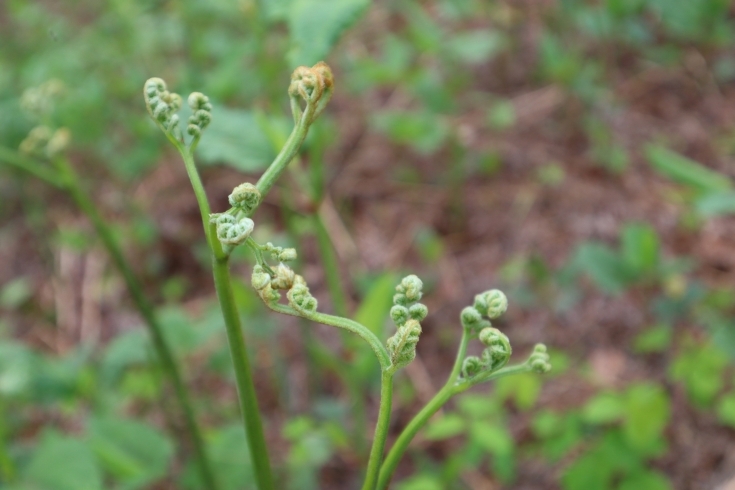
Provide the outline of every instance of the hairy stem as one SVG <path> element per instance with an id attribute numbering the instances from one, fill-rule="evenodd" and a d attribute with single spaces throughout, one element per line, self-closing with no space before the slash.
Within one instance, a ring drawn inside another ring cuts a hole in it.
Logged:
<path id="1" fill-rule="evenodd" d="M 69 163 L 65 159 L 57 158 L 54 162 L 62 178 L 61 182 L 76 204 L 92 223 L 103 244 L 124 280 L 135 305 L 147 325 L 153 341 L 154 348 L 164 370 L 173 386 L 184 415 L 185 422 L 190 435 L 203 481 L 212 488 L 218 487 L 193 410 L 188 393 L 171 350 L 163 334 L 161 325 L 137 278 L 131 268 L 112 232 L 87 193 L 81 187 L 78 177 Z"/>
<path id="2" fill-rule="evenodd" d="M 397 466 L 411 441 L 416 434 L 441 407 L 454 395 L 470 387 L 459 388 L 456 383 L 459 377 L 463 361 L 466 355 L 467 348 L 470 338 L 470 332 L 464 328 L 458 349 L 454 365 L 446 383 L 442 388 L 419 412 L 404 429 L 390 450 L 381 468 L 377 489 L 381 490 L 387 487 Z"/>
<path id="3" fill-rule="evenodd" d="M 224 251 L 216 235 L 214 225 L 209 223 L 210 209 L 205 190 L 191 154 L 182 144 L 175 143 L 183 158 L 200 210 L 205 234 L 213 256 L 213 273 L 216 290 L 226 328 L 230 352 L 235 374 L 242 419 L 246 434 L 257 485 L 260 490 L 275 490 L 254 384 L 238 310 L 234 300 L 229 269 L 229 256 Z"/>
<path id="4" fill-rule="evenodd" d="M 362 490 L 375 490 L 378 480 L 383 457 L 386 439 L 389 431 L 389 426 L 392 402 L 393 384 L 393 370 L 382 371 L 381 380 L 381 394 L 379 410 L 372 447 L 370 453 L 366 475 Z"/>

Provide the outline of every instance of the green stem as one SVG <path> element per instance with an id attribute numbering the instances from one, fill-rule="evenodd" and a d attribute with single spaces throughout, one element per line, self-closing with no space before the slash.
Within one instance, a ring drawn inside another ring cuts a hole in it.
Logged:
<path id="1" fill-rule="evenodd" d="M 394 370 L 382 371 L 381 382 L 381 394 L 379 410 L 372 447 L 370 453 L 366 475 L 362 490 L 375 490 L 378 480 L 383 457 L 386 439 L 389 431 L 389 426 L 392 402 L 392 396 L 393 388 L 392 383 Z"/>
<path id="2" fill-rule="evenodd" d="M 464 328 L 453 368 L 444 386 L 419 412 L 404 429 L 390 450 L 381 468 L 377 489 L 382 490 L 387 487 L 397 466 L 411 441 L 416 434 L 441 407 L 454 395 L 469 388 L 469 386 L 460 388 L 456 383 L 459 377 L 462 364 L 466 355 L 467 348 L 470 338 L 470 332 Z"/>
<path id="3" fill-rule="evenodd" d="M 306 109 L 303 113 L 292 131 L 285 144 L 273 162 L 262 175 L 256 184 L 258 190 L 262 196 L 265 196 L 298 152 L 301 145 L 305 139 L 316 108 L 311 104 L 307 104 Z"/>
<path id="4" fill-rule="evenodd" d="M 157 355 L 173 386 L 183 412 L 188 431 L 191 437 L 199 468 L 204 482 L 212 488 L 218 488 L 214 474 L 206 452 L 201 432 L 196 421 L 188 393 L 171 350 L 163 334 L 162 328 L 151 304 L 148 300 L 137 278 L 133 272 L 110 228 L 100 214 L 89 196 L 81 187 L 78 177 L 69 163 L 65 159 L 57 158 L 55 164 L 62 178 L 61 182 L 77 205 L 92 223 L 114 264 L 122 276 L 137 308 L 149 329 Z"/>
<path id="5" fill-rule="evenodd" d="M 290 306 L 277 303 L 266 303 L 268 307 L 277 312 L 297 317 L 305 318 L 315 322 L 340 328 L 351 332 L 359 336 L 368 343 L 374 352 L 384 372 L 391 367 L 390 357 L 387 350 L 383 345 L 376 335 L 365 326 L 353 320 L 317 312 L 303 312 L 295 309 Z"/>
<path id="6" fill-rule="evenodd" d="M 50 185 L 59 188 L 63 187 L 61 180 L 55 171 L 47 167 L 42 165 L 35 161 L 24 157 L 16 152 L 0 146 L 0 159 L 13 166 L 29 173 Z"/>
<path id="7" fill-rule="evenodd" d="M 225 253 L 216 235 L 215 226 L 209 222 L 210 210 L 208 199 L 191 153 L 181 143 L 174 143 L 182 156 L 199 206 L 205 234 L 213 256 L 213 273 L 216 291 L 225 323 L 230 351 L 234 369 L 243 425 L 245 429 L 257 485 L 260 490 L 271 490 L 275 488 L 268 455 L 252 374 L 241 324 L 231 285 L 229 266 L 229 255 Z"/>

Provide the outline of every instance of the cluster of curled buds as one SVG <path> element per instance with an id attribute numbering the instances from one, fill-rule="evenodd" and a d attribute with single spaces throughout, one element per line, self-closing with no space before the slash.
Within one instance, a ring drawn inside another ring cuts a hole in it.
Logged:
<path id="1" fill-rule="evenodd" d="M 334 79 L 331 70 L 325 62 L 320 62 L 312 67 L 301 66 L 295 69 L 292 75 L 288 93 L 291 100 L 291 106 L 294 117 L 296 123 L 298 123 L 303 113 L 300 100 L 303 100 L 306 104 L 306 111 L 309 115 L 309 124 L 316 119 L 326 106 L 334 91 Z"/>
<path id="2" fill-rule="evenodd" d="M 229 202 L 232 207 L 243 211 L 249 215 L 257 208 L 261 201 L 261 194 L 255 185 L 248 183 L 243 183 L 234 188 L 232 192 L 229 196 Z"/>
<path id="3" fill-rule="evenodd" d="M 20 99 L 20 105 L 22 110 L 31 115 L 39 119 L 44 120 L 52 113 L 56 99 L 65 92 L 66 87 L 63 82 L 57 79 L 51 79 L 36 87 L 29 88 L 24 91 Z"/>
<path id="4" fill-rule="evenodd" d="M 314 313 L 317 309 L 318 303 L 316 298 L 312 296 L 306 283 L 303 277 L 299 275 L 296 275 L 293 281 L 292 287 L 287 291 L 287 296 L 290 306 L 303 314 L 307 314 Z"/>
<path id="5" fill-rule="evenodd" d="M 387 340 L 386 344 L 390 356 L 392 368 L 397 369 L 405 366 L 416 357 L 416 348 L 422 329 L 420 323 L 428 314 L 427 307 L 419 302 L 422 296 L 423 282 L 415 275 L 410 275 L 402 279 L 401 283 L 396 288 L 397 293 L 393 297 L 394 306 L 390 309 L 390 315 L 397 327 L 396 333 Z"/>
<path id="6" fill-rule="evenodd" d="M 512 351 L 508 337 L 496 328 L 492 327 L 490 320 L 498 318 L 507 310 L 508 304 L 507 298 L 502 291 L 494 289 L 482 293 L 476 296 L 473 305 L 463 309 L 460 316 L 461 323 L 466 332 L 477 335 L 480 341 L 485 347 L 480 357 L 469 356 L 463 360 L 462 373 L 463 378 L 469 379 L 483 372 L 490 372 L 500 369 L 509 361 Z"/>
<path id="7" fill-rule="evenodd" d="M 540 374 L 548 373 L 551 369 L 550 358 L 545 345 L 540 343 L 534 346 L 534 349 L 527 362 L 533 371 Z"/>
<path id="8" fill-rule="evenodd" d="M 263 301 L 268 304 L 280 301 L 280 293 L 275 289 L 271 285 L 273 278 L 263 265 L 256 265 L 253 269 L 251 279 L 251 283 L 254 289 L 256 290 Z"/>
<path id="9" fill-rule="evenodd" d="M 297 257 L 297 251 L 293 248 L 286 248 L 274 245 L 268 241 L 264 247 L 264 251 L 270 253 L 274 260 L 278 260 L 280 262 L 289 262 L 295 260 Z"/>
<path id="10" fill-rule="evenodd" d="M 28 155 L 44 156 L 51 158 L 63 152 L 69 145 L 71 138 L 71 133 L 68 128 L 60 128 L 55 131 L 46 126 L 37 126 L 30 131 L 28 135 L 21 143 L 19 147 L 20 151 Z"/>
<path id="11" fill-rule="evenodd" d="M 156 123 L 160 125 L 162 129 L 170 134 L 176 139 L 183 142 L 183 136 L 179 126 L 179 117 L 177 113 L 180 109 L 182 105 L 182 99 L 180 95 L 167 90 L 166 83 L 160 78 L 149 78 L 144 85 L 144 98 L 147 110 Z"/>
<path id="12" fill-rule="evenodd" d="M 254 228 L 254 223 L 250 218 L 244 217 L 239 219 L 234 216 L 229 214 L 222 213 L 220 214 L 214 214 L 210 215 L 210 223 L 216 224 L 216 235 L 218 239 L 227 253 L 231 252 L 234 247 L 243 243 L 249 238 Z"/>
<path id="13" fill-rule="evenodd" d="M 190 135 L 196 138 L 200 137 L 202 132 L 210 123 L 212 119 L 211 113 L 212 109 L 212 106 L 207 96 L 199 92 L 194 92 L 189 95 L 187 102 L 193 113 L 188 119 L 187 132 Z"/>

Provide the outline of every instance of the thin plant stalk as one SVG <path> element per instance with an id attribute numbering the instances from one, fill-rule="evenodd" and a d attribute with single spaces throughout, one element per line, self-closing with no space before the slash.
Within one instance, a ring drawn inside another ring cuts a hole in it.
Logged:
<path id="1" fill-rule="evenodd" d="M 362 490 L 374 490 L 378 482 L 380 469 L 383 459 L 385 444 L 389 430 L 391 409 L 392 405 L 393 383 L 393 377 L 394 373 L 392 370 L 382 371 L 381 380 L 381 387 L 379 412 L 376 424 L 374 436 L 367 467 L 366 475 Z"/>
<path id="2" fill-rule="evenodd" d="M 173 386 L 179 404 L 182 410 L 187 430 L 190 436 L 201 476 L 208 488 L 219 489 L 206 450 L 202 435 L 196 419 L 189 395 L 172 352 L 164 336 L 153 306 L 148 300 L 140 284 L 114 235 L 89 196 L 81 186 L 78 176 L 68 161 L 59 157 L 53 159 L 55 170 L 41 165 L 30 159 L 23 157 L 8 149 L 0 147 L 0 159 L 37 177 L 49 184 L 66 190 L 80 210 L 87 216 L 118 271 L 122 275 L 134 303 L 150 332 L 156 354 L 166 375 Z"/>
<path id="3" fill-rule="evenodd" d="M 234 369 L 243 425 L 245 430 L 257 485 L 260 490 L 274 490 L 275 486 L 270 465 L 251 367 L 249 362 L 245 340 L 237 307 L 234 299 L 229 268 L 229 256 L 223 249 L 217 238 L 214 225 L 209 223 L 210 209 L 207 197 L 190 149 L 185 147 L 176 140 L 172 139 L 183 158 L 199 207 L 206 237 L 212 253 L 213 274 L 216 291 L 226 328 L 231 357 Z M 195 146 L 196 140 L 191 146 Z"/>

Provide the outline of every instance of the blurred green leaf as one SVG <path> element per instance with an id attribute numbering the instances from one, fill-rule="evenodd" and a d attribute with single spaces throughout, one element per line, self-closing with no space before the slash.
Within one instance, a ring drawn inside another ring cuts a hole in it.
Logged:
<path id="1" fill-rule="evenodd" d="M 614 422 L 620 419 L 623 415 L 625 406 L 624 401 L 619 394 L 607 392 L 598 394 L 588 401 L 582 408 L 582 417 L 585 422 L 593 424 L 602 424 Z"/>
<path id="2" fill-rule="evenodd" d="M 487 119 L 491 128 L 497 130 L 503 130 L 512 127 L 516 121 L 516 114 L 514 104 L 509 100 L 501 100 L 493 103 L 487 114 Z"/>
<path id="3" fill-rule="evenodd" d="M 266 168 L 275 157 L 270 140 L 261 128 L 252 111 L 233 109 L 217 106 L 213 111 L 213 118 L 211 123 L 197 148 L 200 161 L 211 164 L 223 163 L 244 172 L 252 172 Z"/>
<path id="4" fill-rule="evenodd" d="M 0 288 L 0 307 L 8 309 L 16 309 L 28 300 L 33 293 L 30 282 L 27 277 L 19 277 L 8 282 Z"/>
<path id="5" fill-rule="evenodd" d="M 668 478 L 659 472 L 652 470 L 644 470 L 646 471 L 637 472 L 623 479 L 618 486 L 618 490 L 671 490 L 673 487 Z"/>
<path id="6" fill-rule="evenodd" d="M 561 479 L 562 486 L 564 490 L 607 490 L 611 489 L 610 485 L 614 474 L 614 463 L 599 451 L 590 451 L 575 460 L 570 466 L 565 469 Z"/>
<path id="7" fill-rule="evenodd" d="M 532 373 L 526 373 L 510 377 L 500 378 L 496 383 L 496 395 L 501 399 L 512 399 L 516 405 L 520 410 L 525 411 L 533 407 L 540 393 L 542 385 L 542 381 L 540 377 Z"/>
<path id="8" fill-rule="evenodd" d="M 683 382 L 690 400 L 699 407 L 709 407 L 723 386 L 723 378 L 724 370 L 728 364 L 728 357 L 718 347 L 712 344 L 697 345 L 692 340 L 684 343 L 680 352 L 669 367 L 670 375 L 674 380 Z"/>
<path id="9" fill-rule="evenodd" d="M 682 155 L 661 146 L 650 145 L 646 146 L 646 155 L 649 161 L 658 171 L 679 183 L 691 186 L 701 191 L 706 191 L 710 192 L 728 190 L 732 188 L 732 183 L 729 178 L 702 165 Z"/>
<path id="10" fill-rule="evenodd" d="M 441 481 L 437 477 L 424 474 L 420 474 L 412 476 L 401 481 L 396 484 L 396 490 L 444 490 L 445 488 Z"/>
<path id="11" fill-rule="evenodd" d="M 380 131 L 385 133 L 396 143 L 408 144 L 422 154 L 430 154 L 439 149 L 444 143 L 449 133 L 449 128 L 444 120 L 431 113 L 420 113 L 388 111 L 373 115 L 372 124 Z"/>
<path id="12" fill-rule="evenodd" d="M 294 0 L 289 9 L 288 22 L 291 39 L 291 48 L 288 55 L 289 62 L 292 67 L 303 65 L 311 66 L 317 62 L 325 59 L 344 31 L 351 27 L 361 16 L 370 4 L 369 0 L 341 0 L 337 2 L 330 0 Z"/>
<path id="13" fill-rule="evenodd" d="M 634 350 L 638 353 L 663 352 L 670 346 L 672 338 L 672 328 L 666 324 L 660 324 L 645 330 L 637 335 L 634 340 Z"/>
<path id="14" fill-rule="evenodd" d="M 483 421 L 479 421 L 471 424 L 468 434 L 475 443 L 491 454 L 500 456 L 512 453 L 514 449 L 515 442 L 507 427 L 503 424 L 497 424 Z"/>
<path id="15" fill-rule="evenodd" d="M 386 322 L 389 317 L 389 311 L 393 304 L 394 289 L 398 281 L 396 273 L 391 272 L 387 272 L 382 274 L 374 280 L 357 310 L 354 317 L 356 321 L 366 326 L 380 338 L 384 337 L 384 327 Z"/>
<path id="16" fill-rule="evenodd" d="M 621 239 L 621 251 L 623 260 L 628 269 L 637 277 L 643 274 L 649 274 L 655 270 L 659 262 L 659 250 L 660 246 L 658 236 L 653 228 L 645 224 L 629 223 L 623 229 Z"/>
<path id="17" fill-rule="evenodd" d="M 721 398 L 716 409 L 718 418 L 722 423 L 735 429 L 735 393 L 728 393 Z"/>
<path id="18" fill-rule="evenodd" d="M 578 267 L 589 276 L 602 291 L 613 294 L 622 292 L 626 287 L 630 281 L 630 277 L 626 272 L 624 264 L 617 253 L 604 244 L 593 242 L 581 243 L 577 250 L 575 261 Z"/>
<path id="19" fill-rule="evenodd" d="M 466 427 L 465 419 L 457 413 L 448 413 L 437 419 L 432 419 L 423 432 L 424 437 L 430 440 L 440 440 L 449 438 L 463 433 Z"/>
<path id="20" fill-rule="evenodd" d="M 668 424 L 671 413 L 671 403 L 668 395 L 661 387 L 646 383 L 631 386 L 626 392 L 625 405 L 625 414 L 623 424 L 623 431 L 627 441 L 634 448 L 646 449 L 659 440 L 662 436 L 663 431 Z"/>
<path id="21" fill-rule="evenodd" d="M 241 424 L 237 423 L 220 428 L 209 434 L 207 438 L 207 444 L 209 453 L 221 490 L 241 490 L 245 488 L 251 488 L 255 486 L 245 434 Z M 189 461 L 181 477 L 180 486 L 188 490 L 201 490 L 206 487 L 200 482 L 200 475 L 196 461 Z"/>
<path id="22" fill-rule="evenodd" d="M 23 472 L 23 480 L 30 484 L 30 488 L 48 490 L 103 490 L 103 484 L 101 472 L 89 447 L 81 440 L 52 433 L 44 436 L 35 451 L 28 466 Z"/>
<path id="23" fill-rule="evenodd" d="M 137 421 L 112 416 L 91 419 L 88 428 L 88 438 L 89 444 L 104 468 L 113 475 L 121 484 L 119 488 L 129 490 L 144 488 L 166 475 L 173 456 L 174 448 L 170 440 L 154 427 Z"/>
<path id="24" fill-rule="evenodd" d="M 735 213 L 735 192 L 731 191 L 723 191 L 721 192 L 712 192 L 704 195 L 696 201 L 695 206 L 698 213 L 705 217 L 710 217 L 723 215 L 727 215 Z"/>
<path id="25" fill-rule="evenodd" d="M 504 45 L 504 37 L 500 32 L 487 30 L 475 30 L 456 33 L 448 38 L 446 46 L 452 56 L 466 63 L 477 64 L 486 62 L 501 50 Z"/>
<path id="26" fill-rule="evenodd" d="M 3 397 L 17 396 L 25 392 L 30 388 L 34 378 L 38 371 L 39 362 L 31 350 L 23 344 L 16 342 L 0 342 L 0 395 Z"/>

